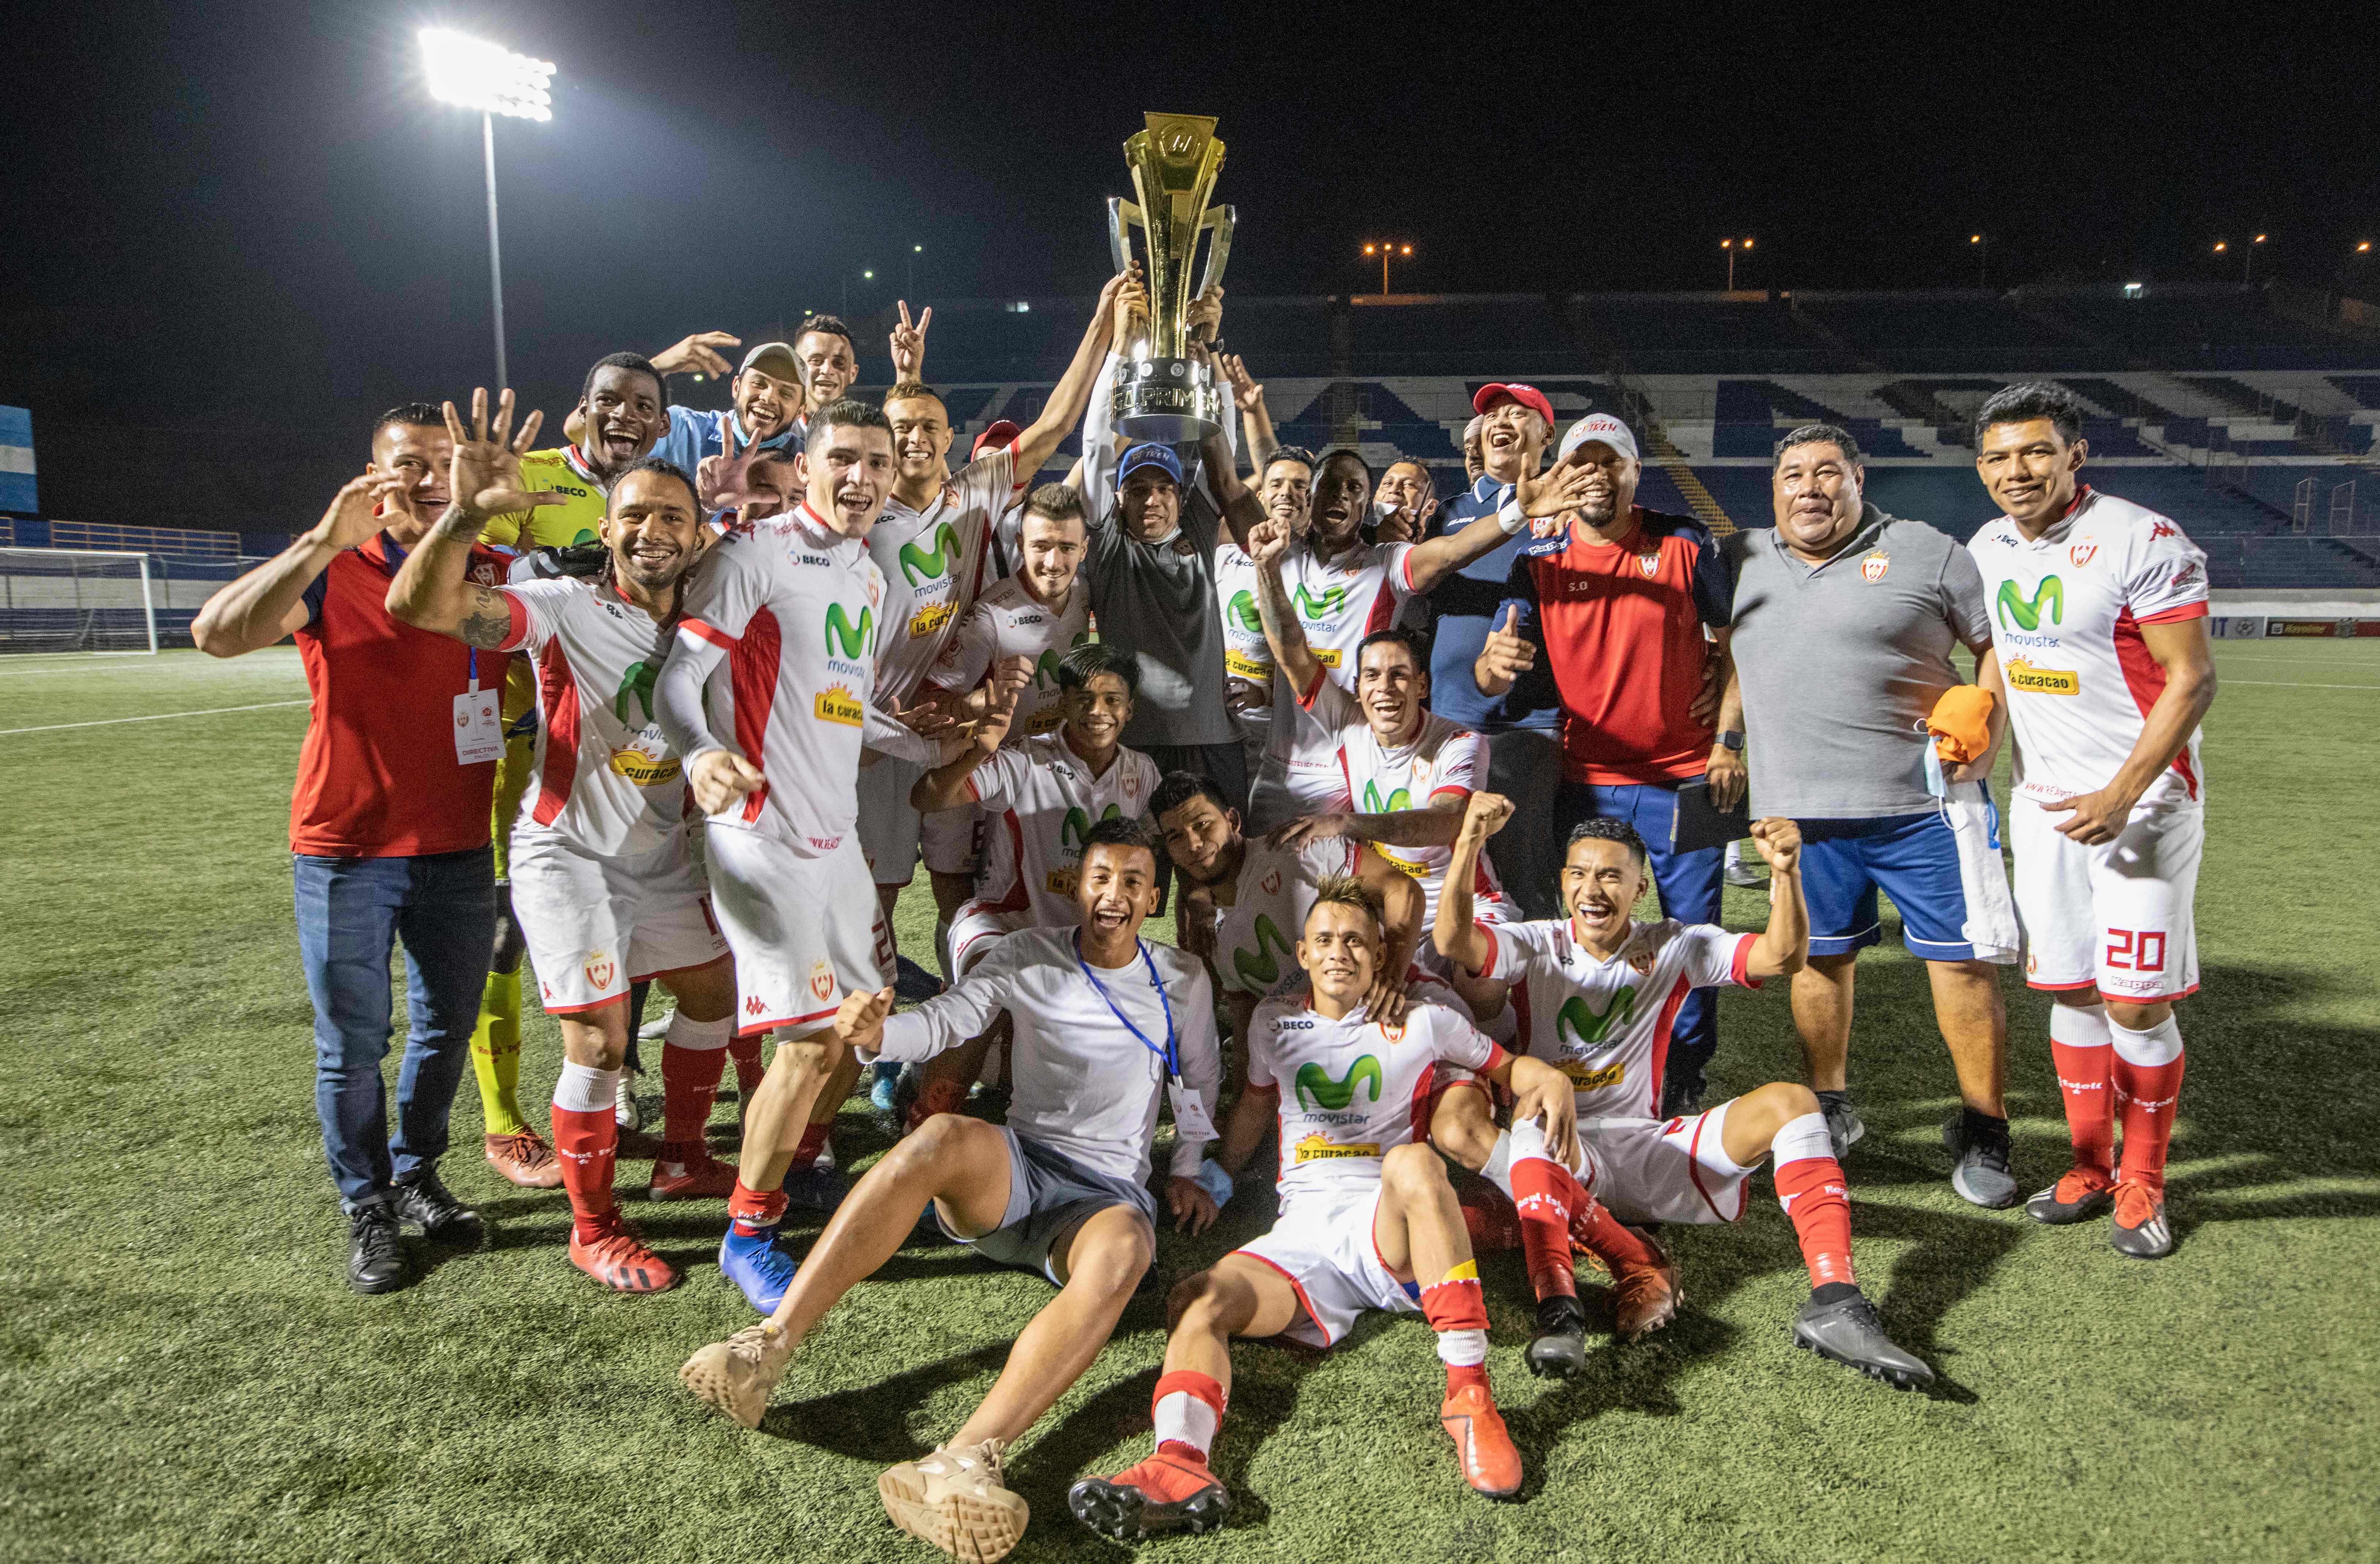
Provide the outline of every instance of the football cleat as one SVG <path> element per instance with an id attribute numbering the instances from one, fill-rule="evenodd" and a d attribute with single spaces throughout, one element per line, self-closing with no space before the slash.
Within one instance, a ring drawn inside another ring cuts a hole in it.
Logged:
<path id="1" fill-rule="evenodd" d="M 1935 1376 L 1931 1367 L 1890 1342 L 1873 1306 L 1864 1294 L 1855 1293 L 1830 1303 L 1820 1303 L 1815 1297 L 1802 1308 L 1791 1330 L 1795 1344 L 1900 1390 L 1917 1389 L 1931 1384 Z"/>
<path id="2" fill-rule="evenodd" d="M 396 1290 L 407 1281 L 407 1272 L 398 1218 L 392 1203 L 378 1202 L 359 1206 L 350 1214 L 351 1247 L 348 1267 L 349 1286 L 358 1293 L 374 1294 Z"/>
<path id="3" fill-rule="evenodd" d="M 677 1271 L 643 1244 L 638 1233 L 614 1212 L 595 1237 L 583 1240 L 574 1229 L 568 1248 L 572 1262 L 595 1279 L 614 1290 L 628 1292 L 654 1292 L 668 1290 L 680 1279 Z"/>
<path id="4" fill-rule="evenodd" d="M 2033 1220 L 2048 1225 L 2071 1225 L 2107 1213 L 2114 1204 L 2113 1183 L 2108 1175 L 2095 1169 L 2075 1168 L 2065 1173 L 2055 1184 L 2031 1197 L 2024 1208 Z"/>
<path id="5" fill-rule="evenodd" d="M 486 1134 L 483 1139 L 485 1159 L 505 1179 L 517 1186 L 531 1188 L 553 1188 L 562 1184 L 562 1169 L 549 1144 L 533 1131 L 525 1127 L 509 1134 Z"/>
<path id="6" fill-rule="evenodd" d="M 440 1182 L 433 1166 L 423 1166 L 410 1179 L 395 1184 L 393 1207 L 400 1222 L 417 1226 L 427 1238 L 449 1242 L 477 1240 L 484 1234 L 480 1213 L 463 1204 Z"/>
<path id="7" fill-rule="evenodd" d="M 1068 1489 L 1067 1507 L 1078 1521 L 1104 1534 L 1128 1543 L 1179 1530 L 1199 1535 L 1221 1526 L 1231 1506 L 1227 1491 L 1204 1462 L 1160 1452 L 1111 1478 L 1085 1478 Z"/>
<path id="8" fill-rule="evenodd" d="M 1584 1307 L 1574 1296 L 1558 1294 L 1540 1299 L 1536 1307 L 1536 1330 L 1524 1352 L 1527 1365 L 1534 1376 L 1568 1379 L 1583 1370 L 1586 1357 Z"/>
<path id="9" fill-rule="evenodd" d="M 644 1121 L 642 1110 L 635 1094 L 636 1081 L 640 1072 L 624 1067 L 619 1073 L 615 1091 L 615 1121 L 622 1134 L 632 1134 L 641 1130 Z"/>
<path id="10" fill-rule="evenodd" d="M 2110 1231 L 2110 1245 L 2119 1254 L 2134 1258 L 2150 1259 L 2162 1257 L 2171 1253 L 2175 1240 L 2165 1215 L 2163 1194 L 2141 1181 L 2125 1178 L 2113 1187 L 2113 1218 Z"/>
<path id="11" fill-rule="evenodd" d="M 1614 1274 L 1615 1300 L 1615 1334 L 1623 1341 L 1633 1342 L 1672 1322 L 1682 1298 L 1672 1262 L 1646 1232 L 1640 1229 L 1631 1229 L 1654 1251 L 1656 1265 L 1624 1265 Z"/>
<path id="12" fill-rule="evenodd" d="M 872 1067 L 868 1094 L 871 1108 L 880 1114 L 896 1115 L 899 1110 L 898 1090 L 902 1066 L 895 1061 L 880 1061 Z"/>
<path id="13" fill-rule="evenodd" d="M 797 1262 L 776 1245 L 774 1231 L 749 1236 L 738 1235 L 731 1225 L 718 1254 L 722 1272 L 737 1285 L 756 1310 L 765 1315 L 773 1315 L 797 1270 Z"/>
<path id="14" fill-rule="evenodd" d="M 1030 1517 L 1026 1500 L 1005 1486 L 1000 1459 L 1006 1441 L 993 1439 L 958 1448 L 940 1447 L 919 1461 L 894 1465 L 879 1476 L 879 1494 L 888 1515 L 900 1530 L 953 1558 L 988 1564 L 1005 1557 L 1022 1539 Z"/>
<path id="15" fill-rule="evenodd" d="M 1475 1489 L 1492 1497 L 1507 1497 L 1518 1491 L 1524 1478 L 1521 1459 L 1486 1388 L 1478 1385 L 1465 1385 L 1446 1399 L 1441 1407 L 1441 1425 L 1454 1441 L 1463 1478 Z"/>
<path id="16" fill-rule="evenodd" d="M 838 1169 L 829 1166 L 815 1165 L 808 1167 L 790 1167 L 782 1187 L 790 1206 L 824 1212 L 834 1211 L 849 1192 L 849 1182 Z"/>
<path id="17" fill-rule="evenodd" d="M 1971 1134 L 1969 1116 L 1962 1109 L 1945 1122 L 1942 1132 L 1943 1146 L 1955 1161 L 1950 1179 L 1955 1192 L 1970 1203 L 1992 1210 L 2017 1205 L 2020 1191 L 2010 1170 L 2011 1146 L 2004 1121 Z"/>
<path id="18" fill-rule="evenodd" d="M 1833 1156 L 1840 1163 L 1851 1148 L 1864 1136 L 1864 1126 L 1846 1097 L 1837 1100 L 1822 1099 L 1823 1113 Z"/>
<path id="19" fill-rule="evenodd" d="M 699 1159 L 676 1162 L 655 1160 L 647 1197 L 655 1200 L 674 1200 L 725 1198 L 732 1194 L 738 1176 L 736 1168 L 705 1156 Z"/>
<path id="20" fill-rule="evenodd" d="M 764 1417 L 771 1393 L 790 1364 L 795 1350 L 791 1338 L 774 1321 L 763 1321 L 698 1351 L 681 1367 L 678 1377 L 693 1395 L 747 1428 L 758 1428 Z"/>

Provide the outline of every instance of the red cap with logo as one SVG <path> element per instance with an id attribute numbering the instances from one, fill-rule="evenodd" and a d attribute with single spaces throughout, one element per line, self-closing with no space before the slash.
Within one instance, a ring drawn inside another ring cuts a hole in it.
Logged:
<path id="1" fill-rule="evenodd" d="M 1484 415 L 1500 403 L 1508 400 L 1515 402 L 1537 413 L 1550 430 L 1554 422 L 1554 414 L 1548 398 L 1536 387 L 1517 382 L 1496 382 L 1482 386 L 1475 395 L 1473 404 L 1475 413 Z"/>
<path id="2" fill-rule="evenodd" d="M 1013 443 L 1022 433 L 1020 426 L 1012 420 L 1002 419 L 991 423 L 976 439 L 971 448 L 970 459 L 979 457 L 987 451 Z"/>

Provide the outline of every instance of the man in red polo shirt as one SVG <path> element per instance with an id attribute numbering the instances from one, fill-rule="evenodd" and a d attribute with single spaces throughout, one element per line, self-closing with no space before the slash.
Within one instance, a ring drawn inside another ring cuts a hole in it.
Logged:
<path id="1" fill-rule="evenodd" d="M 446 507 L 451 444 L 440 407 L 415 402 L 384 413 L 371 430 L 371 465 L 340 490 L 321 521 L 283 553 L 211 597 L 192 624 L 198 649 L 226 659 L 296 637 L 313 701 L 290 813 L 299 945 L 316 1019 L 316 1102 L 329 1162 L 351 1226 L 348 1283 L 361 1293 L 390 1291 L 407 1279 L 399 1223 L 415 1223 L 430 1237 L 477 1238 L 480 1218 L 446 1191 L 436 1173 L 490 960 L 496 915 L 489 833 L 494 764 L 504 745 L 496 707 L 509 660 L 394 621 L 382 602 L 407 551 Z M 396 1133 L 391 1136 L 380 1068 L 391 1040 L 391 948 L 403 941 L 410 1029 L 398 1077 Z M 469 562 L 472 577 L 492 588 L 504 580 L 504 555 L 480 548 Z"/>
<path id="2" fill-rule="evenodd" d="M 1623 421 L 1596 413 L 1573 425 L 1561 441 L 1559 466 L 1588 474 L 1577 509 L 1549 524 L 1513 559 L 1497 621 L 1474 668 L 1481 693 L 1500 697 L 1525 679 L 1560 698 L 1563 782 L 1555 800 L 1555 830 L 1563 838 L 1581 818 L 1603 817 L 1626 820 L 1646 843 L 1664 915 L 1690 924 L 1717 924 L 1719 914 L 1723 848 L 1679 853 L 1671 849 L 1680 785 L 1710 773 L 1715 789 L 1742 785 L 1741 737 L 1722 746 L 1710 723 L 1694 714 L 1713 630 L 1723 656 L 1733 593 L 1730 568 L 1701 522 L 1635 506 L 1639 465 L 1635 442 Z M 1716 1037 L 1716 1012 L 1706 992 L 1697 989 L 1678 1011 L 1669 1045 L 1661 1117 L 1694 1112 Z"/>

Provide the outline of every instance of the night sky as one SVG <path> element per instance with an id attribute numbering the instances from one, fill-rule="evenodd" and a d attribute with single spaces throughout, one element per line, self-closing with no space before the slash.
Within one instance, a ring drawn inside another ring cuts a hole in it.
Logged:
<path id="1" fill-rule="evenodd" d="M 27 6 L 10 32 L 0 280 L 0 400 L 33 406 L 47 511 L 128 521 L 125 463 L 93 456 L 102 436 L 154 453 L 251 442 L 261 467 L 337 441 L 360 456 L 360 421 L 396 399 L 461 392 L 491 372 L 478 115 L 426 100 L 414 31 L 443 22 L 559 63 L 554 120 L 497 125 L 513 380 L 557 412 L 594 355 L 716 325 L 746 335 L 811 308 L 866 312 L 903 291 L 915 243 L 919 297 L 1090 293 L 1107 270 L 1100 198 L 1130 191 L 1118 145 L 1148 109 L 1215 114 L 1231 152 L 1218 194 L 1240 209 L 1231 285 L 1240 294 L 1377 291 L 1360 243 L 1385 235 L 1416 245 L 1399 292 L 1718 287 L 1721 234 L 1758 236 L 1742 286 L 1888 287 L 1973 284 L 1972 230 L 1992 234 L 1992 282 L 2235 276 L 2212 239 L 2269 231 L 2259 272 L 2374 295 L 2348 256 L 2380 223 L 2369 33 L 2350 6 L 2282 26 L 2235 15 L 2182 29 L 2169 9 L 2105 22 L 2106 10 L 1962 7 L 1864 31 L 1859 12 L 1768 8 L 1755 27 L 1613 8 L 1438 7 L 1441 20 L 1408 23 L 1415 8 L 1146 6 L 983 8 L 717 4 L 273 6 L 217 4 Z"/>

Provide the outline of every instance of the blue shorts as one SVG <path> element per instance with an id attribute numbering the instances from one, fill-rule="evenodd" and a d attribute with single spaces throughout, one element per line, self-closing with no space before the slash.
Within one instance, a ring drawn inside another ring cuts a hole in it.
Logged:
<path id="1" fill-rule="evenodd" d="M 1038 1271 L 1054 1284 L 1063 1284 L 1050 1268 L 1050 1253 L 1056 1241 L 1099 1210 L 1118 1205 L 1132 1206 L 1155 1227 L 1156 1199 L 1147 1188 L 1087 1168 L 1062 1151 L 1002 1127 L 1009 1149 L 1010 1193 L 1001 1225 L 991 1231 L 972 1237 L 953 1231 L 936 1208 L 938 1223 L 948 1236 L 997 1264 Z"/>
<path id="2" fill-rule="evenodd" d="M 1975 955 L 1966 939 L 1967 902 L 1955 834 L 1938 809 L 1922 813 L 1873 818 L 1797 820 L 1803 838 L 1802 870 L 1811 927 L 1810 952 L 1813 956 L 1842 955 L 1881 940 L 1878 890 L 1890 896 L 1902 919 L 1904 944 L 1914 956 L 1930 961 L 1969 961 Z"/>

